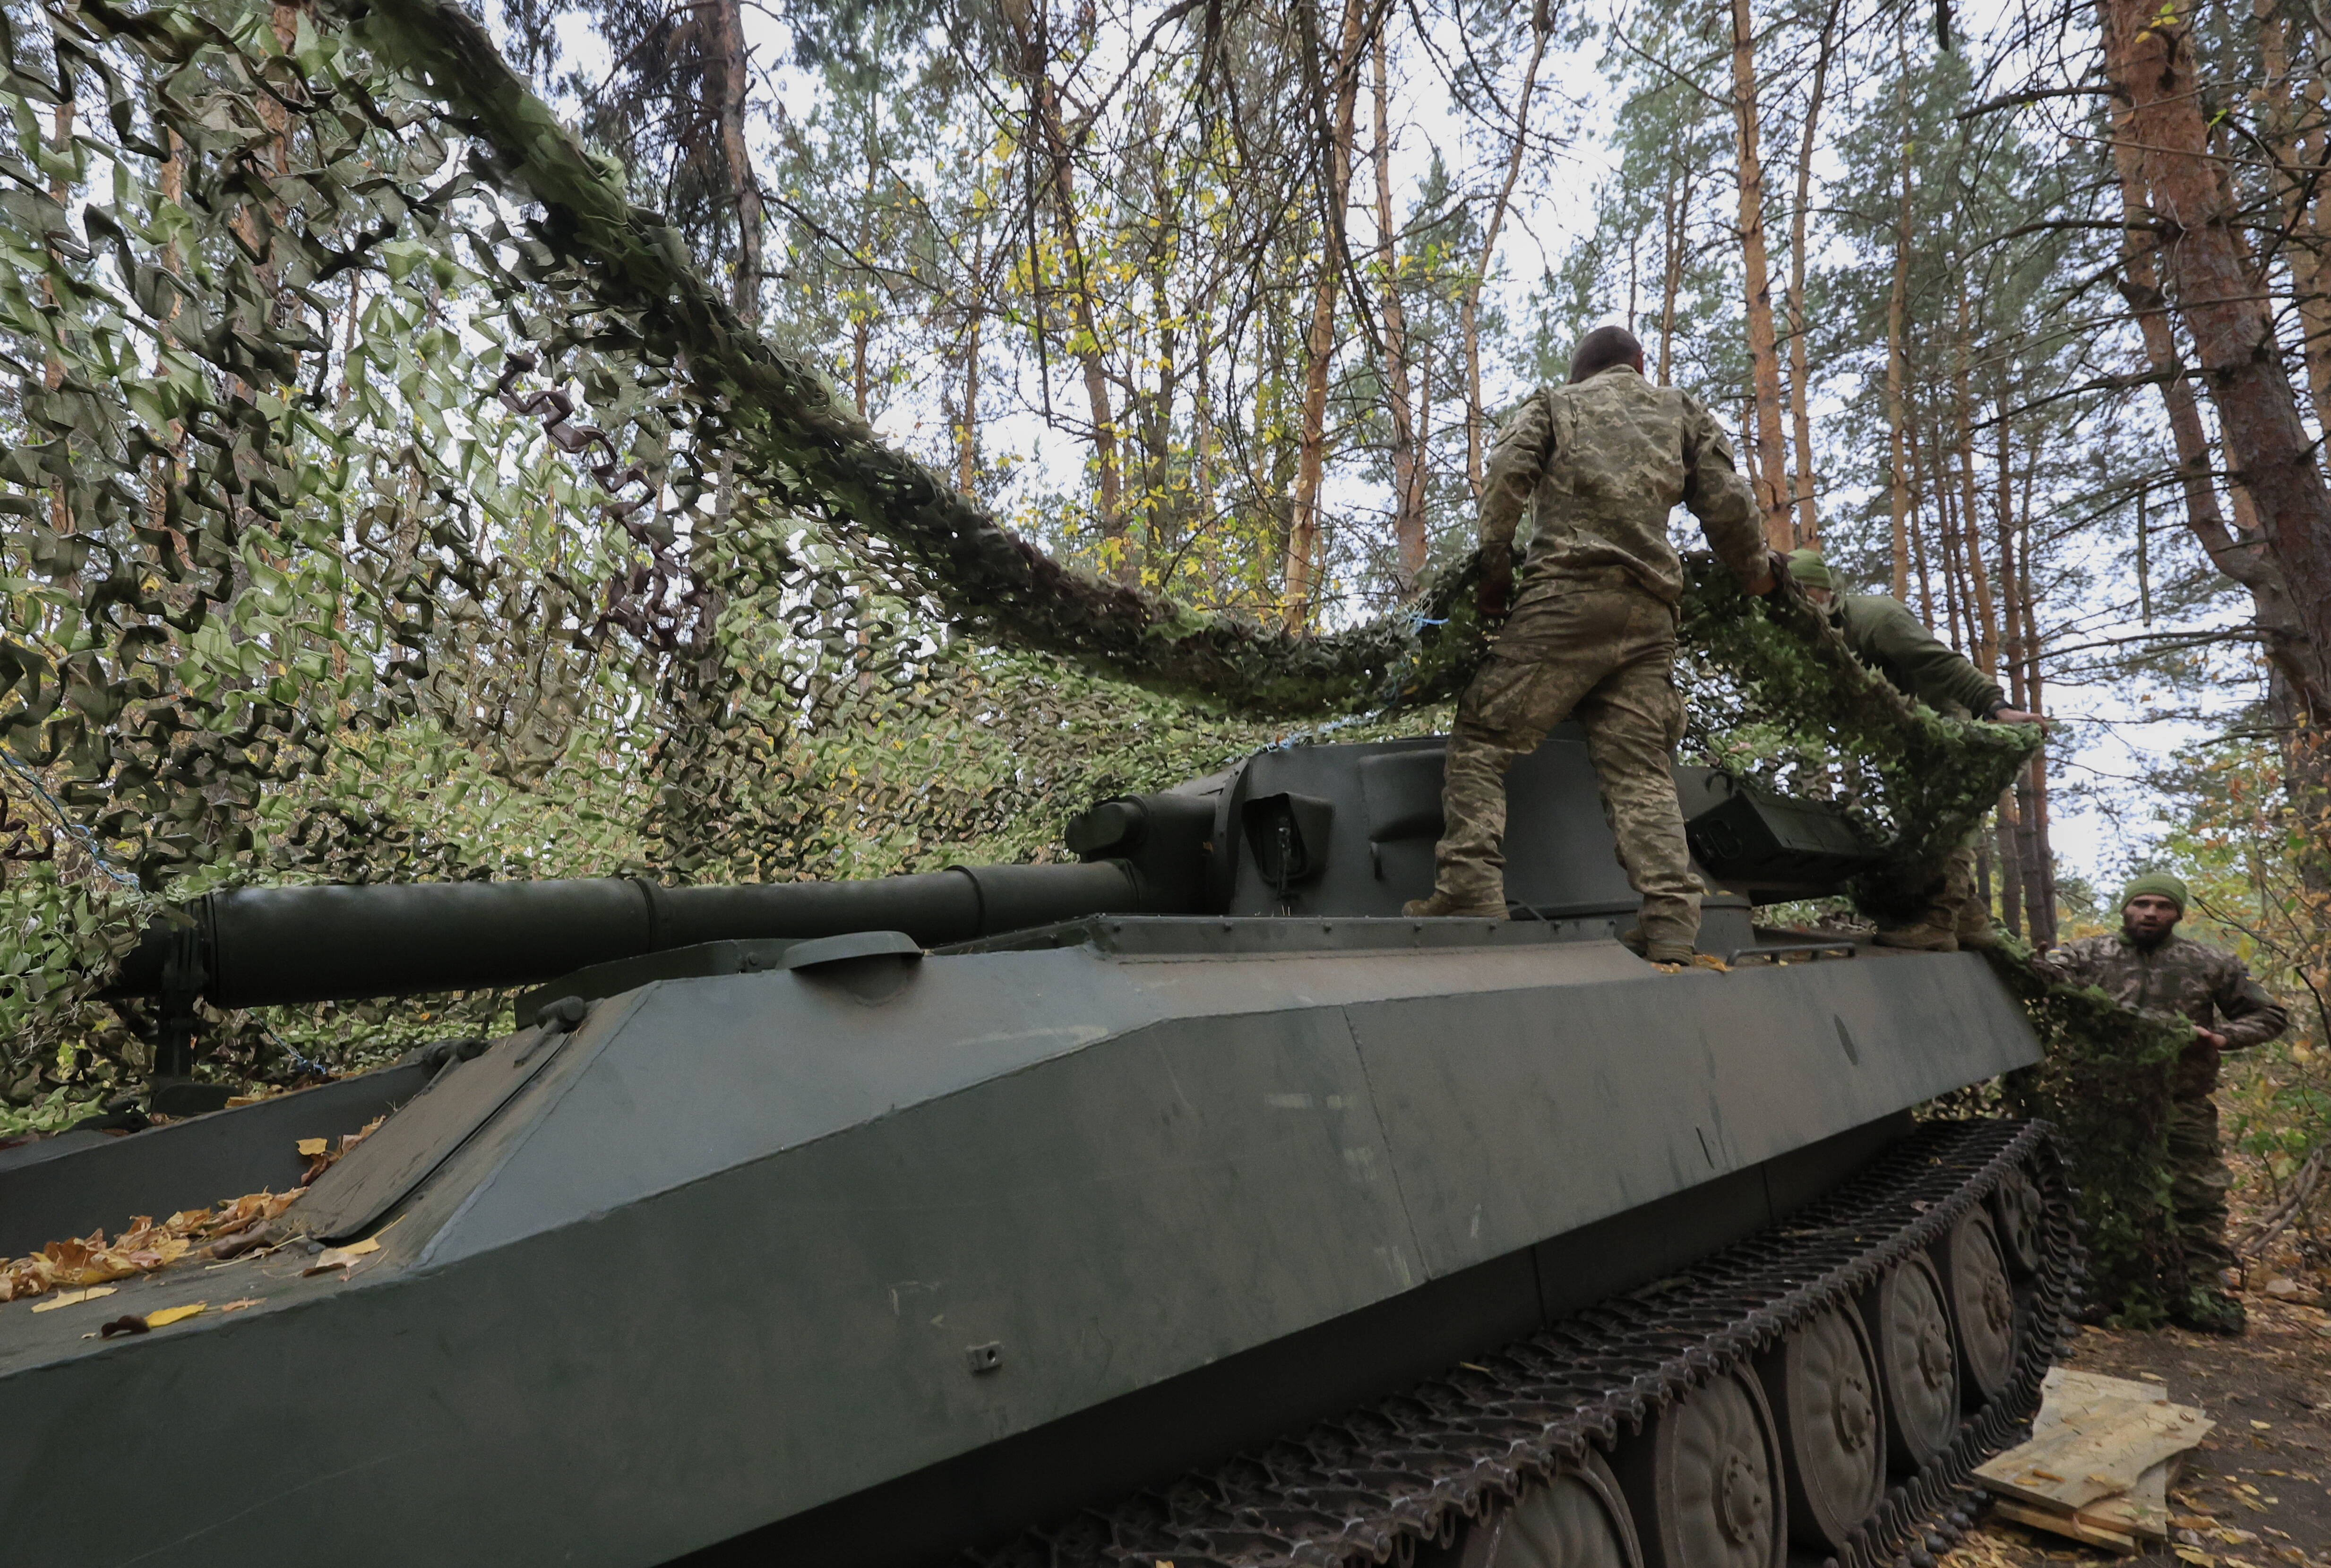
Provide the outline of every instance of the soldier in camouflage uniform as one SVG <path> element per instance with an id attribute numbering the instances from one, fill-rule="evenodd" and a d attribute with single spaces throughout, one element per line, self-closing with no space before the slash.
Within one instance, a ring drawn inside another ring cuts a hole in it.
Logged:
<path id="1" fill-rule="evenodd" d="M 1887 594 L 1838 593 L 1831 569 L 1817 550 L 1801 548 L 1789 556 L 1790 575 L 1811 601 L 1822 607 L 1854 654 L 1901 692 L 1952 719 L 1977 717 L 1998 723 L 2045 723 L 2040 716 L 2012 708 L 1996 681 L 1932 634 L 1906 606 Z M 1948 860 L 1943 878 L 1928 893 L 1927 907 L 1914 920 L 1882 923 L 1875 940 L 1883 945 L 1943 952 L 1996 945 L 1989 911 L 1976 889 L 1973 834 Z"/>
<path id="2" fill-rule="evenodd" d="M 2097 985 L 2120 1004 L 2139 1012 L 2183 1016 L 2193 1023 L 2193 1038 L 2172 1069 L 2168 1146 L 2173 1217 L 2193 1287 L 2172 1314 L 2184 1326 L 2238 1335 L 2245 1326 L 2240 1303 L 2213 1287 L 2215 1272 L 2236 1262 L 2225 1240 L 2225 1195 L 2231 1179 L 2220 1154 L 2217 1109 L 2213 1099 L 2222 1052 L 2260 1044 L 2284 1032 L 2288 1015 L 2231 955 L 2174 933 L 2187 904 L 2187 888 L 2174 876 L 2155 873 L 2135 879 L 2122 894 L 2123 930 L 2075 940 L 2034 959 L 2042 974 L 2077 985 Z"/>
<path id="3" fill-rule="evenodd" d="M 1507 768 L 1574 713 L 1584 726 L 1622 863 L 1644 905 L 1635 937 L 1653 961 L 1680 965 L 1694 956 L 1702 889 L 1692 873 L 1670 760 L 1685 717 L 1671 673 L 1683 578 L 1680 560 L 1666 535 L 1670 510 L 1680 502 L 1693 512 L 1717 554 L 1754 594 L 1771 593 L 1775 579 L 1753 499 L 1715 418 L 1691 395 L 1646 381 L 1641 344 L 1624 328 L 1602 327 L 1581 340 L 1565 385 L 1539 388 L 1501 426 L 1489 464 L 1479 511 L 1484 618 L 1511 613 L 1485 664 L 1461 698 L 1449 747 L 1434 895 L 1404 907 L 1410 916 L 1505 916 L 1502 845 Z M 1525 506 L 1534 509 L 1535 532 L 1515 598 L 1511 543 Z"/>

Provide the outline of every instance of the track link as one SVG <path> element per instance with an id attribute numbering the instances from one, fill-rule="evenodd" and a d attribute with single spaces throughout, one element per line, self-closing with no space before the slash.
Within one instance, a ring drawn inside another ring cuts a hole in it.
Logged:
<path id="1" fill-rule="evenodd" d="M 2005 1392 L 1963 1423 L 1946 1455 L 1889 1491 L 1840 1554 L 1839 1568 L 1927 1568 L 1973 1516 L 1972 1469 L 2027 1430 L 2073 1307 L 2081 1258 L 2071 1197 L 2051 1128 L 2041 1122 L 1930 1122 L 1838 1189 L 1780 1225 L 1717 1253 L 1679 1274 L 1617 1298 L 1400 1392 L 1260 1449 L 971 1557 L 978 1568 L 1333 1568 L 1411 1559 L 1418 1546 L 1443 1543 L 1597 1446 L 1606 1450 L 1689 1391 L 1751 1358 L 1822 1310 L 1847 1303 L 1900 1259 L 1934 1243 L 2015 1168 L 2025 1171 L 2042 1197 L 2040 1269 L 2019 1295 L 2017 1358 Z"/>

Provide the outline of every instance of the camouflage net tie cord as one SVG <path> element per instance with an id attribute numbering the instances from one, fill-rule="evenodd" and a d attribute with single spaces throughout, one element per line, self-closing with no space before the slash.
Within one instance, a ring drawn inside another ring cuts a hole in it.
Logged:
<path id="1" fill-rule="evenodd" d="M 93 1000 L 90 983 L 157 903 L 241 880 L 655 873 L 680 880 L 858 875 L 1048 853 L 1064 816 L 1101 794 L 1164 786 L 1312 724 L 1355 740 L 1431 729 L 1484 652 L 1470 562 L 1441 576 L 1405 612 L 1325 635 L 1297 637 L 1108 583 L 1049 557 L 873 432 L 808 363 L 747 326 L 698 269 L 672 225 L 626 199 L 623 170 L 586 151 L 507 65 L 479 23 L 444 0 L 187 9 L 58 1 L 0 14 L 11 142 L 0 150 L 0 1094 L 81 1099 L 144 1066 L 135 1025 Z M 1697 757 L 1774 787 L 1840 802 L 1889 853 L 1858 894 L 1866 908 L 1893 908 L 1927 884 L 2030 755 L 2032 732 L 1938 718 L 1864 669 L 1802 598 L 1759 605 L 1708 562 L 1694 562 L 1682 624 Z M 311 1060 L 347 1066 L 415 1039 L 491 1025 L 506 998 L 289 1009 L 213 1021 L 211 1072 L 281 1079 Z M 2128 1023 L 2033 999 L 2035 1017 L 2099 1060 L 2131 1049 Z M 2145 1151 L 2109 1181 L 2144 1254 Z"/>

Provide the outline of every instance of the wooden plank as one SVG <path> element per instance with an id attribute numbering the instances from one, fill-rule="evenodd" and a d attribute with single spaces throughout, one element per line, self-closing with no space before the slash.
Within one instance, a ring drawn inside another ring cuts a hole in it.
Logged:
<path id="1" fill-rule="evenodd" d="M 2115 1399 L 2159 1403 L 2168 1402 L 2167 1388 L 2156 1383 L 2112 1377 L 2060 1367 L 2050 1368 L 2043 1382 L 2041 1408 L 2034 1421 L 2032 1437 L 2036 1440 L 2069 1417 L 2086 1413 L 2103 1402 Z"/>
<path id="2" fill-rule="evenodd" d="M 2044 1530 L 2088 1544 L 2134 1556 L 2143 1549 L 2135 1536 L 2085 1522 L 2080 1516 L 2022 1503 L 2010 1497 L 1994 1500 L 1993 1508 L 1998 1516 L 2034 1528 Z"/>
<path id="3" fill-rule="evenodd" d="M 2198 1410 L 2167 1403 L 2150 1398 L 2108 1397 L 2051 1423 L 2045 1434 L 1982 1466 L 1975 1474 L 1986 1486 L 2034 1503 L 2072 1512 L 2135 1488 L 2150 1468 L 2196 1445 L 2215 1425 Z"/>
<path id="4" fill-rule="evenodd" d="M 2166 1540 L 2168 1525 L 2167 1493 L 2173 1469 L 2182 1462 L 2181 1455 L 2148 1468 L 2130 1491 L 2080 1509 L 2075 1517 L 2098 1527 L 2149 1541 Z"/>

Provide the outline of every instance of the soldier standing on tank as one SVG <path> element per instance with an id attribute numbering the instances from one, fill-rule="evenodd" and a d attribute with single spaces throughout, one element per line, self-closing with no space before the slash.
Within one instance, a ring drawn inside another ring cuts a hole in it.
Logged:
<path id="1" fill-rule="evenodd" d="M 1407 915 L 1504 917 L 1505 772 L 1574 713 L 1583 724 L 1622 862 L 1643 906 L 1632 940 L 1655 963 L 1685 964 L 1694 956 L 1702 890 L 1691 870 L 1670 760 L 1685 717 L 1671 672 L 1684 574 L 1667 526 L 1679 502 L 1693 511 L 1711 546 L 1753 594 L 1774 591 L 1776 559 L 1765 546 L 1754 499 L 1715 419 L 1695 397 L 1646 381 L 1641 347 L 1631 332 L 1613 325 L 1590 331 L 1576 347 L 1566 385 L 1540 387 L 1506 420 L 1496 439 L 1480 504 L 1480 611 L 1487 621 L 1509 614 L 1488 660 L 1461 698 L 1449 746 L 1434 894 L 1404 906 Z M 1516 596 L 1511 543 L 1525 505 L 1534 508 L 1536 529 Z"/>
<path id="2" fill-rule="evenodd" d="M 2288 1016 L 2232 954 L 2174 933 L 2188 904 L 2188 889 L 2175 876 L 2156 872 L 2135 878 L 2121 894 L 2122 930 L 2066 943 L 2032 961 L 2041 974 L 2078 986 L 2095 985 L 2125 1007 L 2145 1013 L 2182 1017 L 2193 1025 L 2193 1038 L 2171 1069 L 2171 1107 L 2167 1142 L 2172 1216 L 2192 1285 L 2184 1302 L 2173 1304 L 2172 1318 L 2188 1328 L 2231 1335 L 2242 1334 L 2246 1318 L 2240 1302 L 2216 1287 L 2216 1272 L 2236 1263 L 2225 1239 L 2227 1192 L 2232 1181 L 2221 1155 L 2215 1090 L 2222 1053 L 2269 1041 L 2288 1028 Z"/>
<path id="3" fill-rule="evenodd" d="M 1947 717 L 2015 724 L 2045 724 L 2041 716 L 2012 708 L 1997 683 L 1959 653 L 1932 635 L 1907 606 L 1887 594 L 1838 593 L 1829 566 L 1817 550 L 1797 549 L 1788 557 L 1790 575 L 1812 603 L 1822 608 L 1856 656 L 1899 691 Z M 1927 907 L 1914 920 L 1883 922 L 1874 939 L 1881 945 L 1942 952 L 1997 945 L 1989 910 L 1975 885 L 1973 833 L 1950 857 L 1940 882 L 1927 891 Z"/>

